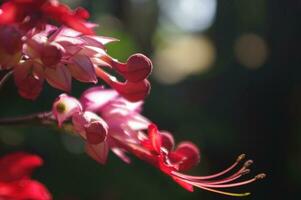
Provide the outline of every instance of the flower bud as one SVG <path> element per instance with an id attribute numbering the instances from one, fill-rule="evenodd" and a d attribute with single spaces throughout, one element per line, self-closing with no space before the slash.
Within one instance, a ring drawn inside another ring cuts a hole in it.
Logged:
<path id="1" fill-rule="evenodd" d="M 116 82 L 112 82 L 112 87 L 118 91 L 123 97 L 132 102 L 136 102 L 142 100 L 149 94 L 150 90 L 150 83 L 145 78 L 145 80 L 138 82 L 131 82 L 127 81 L 124 83 Z"/>
<path id="2" fill-rule="evenodd" d="M 108 132 L 108 126 L 105 121 L 101 120 L 96 120 L 98 121 L 93 121 L 87 125 L 85 126 L 86 136 L 88 143 L 93 144 L 98 144 L 102 142 L 106 139 Z"/>
<path id="3" fill-rule="evenodd" d="M 58 121 L 59 126 L 62 126 L 62 123 L 76 113 L 80 112 L 82 111 L 82 107 L 79 101 L 76 99 L 72 97 L 65 94 L 61 94 L 55 101 L 52 108 L 52 111 L 55 117 Z"/>

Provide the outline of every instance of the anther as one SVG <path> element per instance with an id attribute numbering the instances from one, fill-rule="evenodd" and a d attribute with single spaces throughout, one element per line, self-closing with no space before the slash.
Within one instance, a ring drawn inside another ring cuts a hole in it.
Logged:
<path id="1" fill-rule="evenodd" d="M 242 155 L 239 155 L 236 161 L 236 162 L 240 162 L 241 160 L 245 159 L 246 155 L 244 154 L 240 154 Z"/>
<path id="2" fill-rule="evenodd" d="M 256 181 L 257 180 L 260 180 L 265 178 L 266 176 L 266 174 L 262 173 L 255 176 Z"/>
<path id="3" fill-rule="evenodd" d="M 241 174 L 241 175 L 245 175 L 249 173 L 250 173 L 251 170 L 250 169 L 246 169 L 242 171 Z"/>
<path id="4" fill-rule="evenodd" d="M 252 160 L 249 160 L 244 163 L 244 167 L 247 168 L 254 163 L 253 162 Z"/>

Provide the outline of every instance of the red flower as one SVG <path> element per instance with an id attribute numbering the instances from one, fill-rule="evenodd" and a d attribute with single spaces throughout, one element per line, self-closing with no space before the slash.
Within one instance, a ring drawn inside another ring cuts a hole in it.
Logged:
<path id="1" fill-rule="evenodd" d="M 0 159 L 0 199 L 7 200 L 52 200 L 51 196 L 47 190 L 44 185 L 30 178 L 32 171 L 36 168 L 42 165 L 43 162 L 41 158 L 35 155 L 19 152 L 20 153 L 15 153 L 7 155 L 1 158 Z"/>
<path id="2" fill-rule="evenodd" d="M 28 30 L 34 27 L 38 27 L 42 28 L 46 24 L 48 19 L 54 20 L 60 23 L 70 27 L 76 30 L 85 34 L 94 34 L 90 24 L 85 21 L 89 17 L 89 13 L 83 8 L 79 8 L 74 11 L 70 9 L 67 5 L 59 3 L 57 0 L 9 0 L 4 2 L 0 8 L 0 25 L 7 24 L 19 24 L 23 29 Z"/>
<path id="3" fill-rule="evenodd" d="M 190 142 L 182 142 L 174 149 L 174 141 L 172 135 L 166 132 L 159 132 L 155 124 L 150 124 L 148 130 L 148 138 L 142 140 L 140 146 L 139 144 L 129 143 L 123 141 L 116 137 L 113 139 L 116 139 L 121 147 L 132 153 L 141 159 L 144 160 L 158 168 L 170 177 L 181 186 L 187 190 L 192 192 L 195 187 L 222 194 L 232 196 L 245 196 L 251 193 L 232 193 L 219 190 L 219 188 L 225 188 L 236 187 L 248 184 L 265 177 L 265 174 L 259 174 L 253 178 L 243 181 L 236 181 L 242 176 L 250 172 L 249 167 L 254 161 L 247 160 L 242 167 L 230 175 L 226 175 L 236 168 L 241 161 L 245 158 L 244 154 L 240 155 L 235 162 L 235 163 L 226 169 L 218 173 L 207 176 L 190 176 L 181 172 L 189 170 L 198 164 L 200 160 L 200 152 L 197 146 Z"/>

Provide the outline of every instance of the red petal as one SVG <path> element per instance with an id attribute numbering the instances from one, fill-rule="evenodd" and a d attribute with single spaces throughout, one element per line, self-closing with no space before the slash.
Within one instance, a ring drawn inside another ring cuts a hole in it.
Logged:
<path id="1" fill-rule="evenodd" d="M 83 19 L 88 19 L 90 16 L 89 12 L 85 9 L 81 7 L 78 7 L 75 11 L 75 15 Z"/>
<path id="2" fill-rule="evenodd" d="M 157 126 L 154 124 L 150 124 L 148 128 L 148 133 L 149 139 L 154 150 L 159 154 L 160 154 L 160 152 L 162 144 L 162 138 L 158 131 Z"/>
<path id="3" fill-rule="evenodd" d="M 13 181 L 24 178 L 28 178 L 31 174 L 34 169 L 42 165 L 43 162 L 41 158 L 35 155 L 20 152 L 18 153 L 9 154 L 5 156 L 0 158 L 0 181 L 6 182 L 9 181 Z"/>
<path id="4" fill-rule="evenodd" d="M 87 25 L 82 17 L 86 17 L 87 13 L 84 13 L 83 10 L 79 11 L 78 13 L 74 12 L 67 6 L 63 4 L 56 5 L 50 4 L 52 3 L 47 3 L 42 8 L 44 13 L 51 18 L 54 19 L 60 23 L 61 23 L 70 27 L 84 34 L 93 35 L 94 31 Z"/>
<path id="5" fill-rule="evenodd" d="M 162 146 L 168 150 L 166 151 L 171 151 L 174 147 L 175 141 L 174 143 L 174 139 L 171 133 L 164 131 L 160 131 L 160 134 L 162 138 Z"/>
<path id="6" fill-rule="evenodd" d="M 197 146 L 190 142 L 183 142 L 179 144 L 177 148 L 174 152 L 171 152 L 169 156 L 171 160 L 177 161 L 181 161 L 178 167 L 179 167 L 179 170 L 182 171 L 188 170 L 195 166 L 199 163 L 200 159 L 200 152 Z"/>
<path id="7" fill-rule="evenodd" d="M 189 192 L 193 192 L 194 190 L 193 186 L 192 185 L 185 182 L 178 178 L 172 176 L 173 180 L 176 182 L 185 189 L 189 191 Z"/>
<path id="8" fill-rule="evenodd" d="M 46 187 L 42 184 L 36 181 L 30 180 L 21 180 L 16 182 L 4 183 L 0 184 L 0 197 L 1 199 L 18 200 L 30 200 L 51 200 L 52 198 Z"/>
<path id="9" fill-rule="evenodd" d="M 17 9 L 16 5 L 12 2 L 5 2 L 7 3 L 3 3 L 0 9 L 1 9 L 0 18 L 0 24 L 10 24 L 14 22 L 15 22 L 16 18 Z"/>

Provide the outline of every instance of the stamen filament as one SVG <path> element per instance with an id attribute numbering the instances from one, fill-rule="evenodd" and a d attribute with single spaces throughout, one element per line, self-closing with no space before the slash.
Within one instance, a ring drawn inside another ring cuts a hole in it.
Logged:
<path id="1" fill-rule="evenodd" d="M 210 188 L 209 188 L 202 186 L 196 186 L 198 187 L 205 190 L 221 194 L 230 196 L 239 197 L 247 196 L 251 194 L 251 193 L 248 192 L 244 193 L 234 193 L 228 192 L 217 190 Z"/>
<path id="2" fill-rule="evenodd" d="M 239 162 L 245 158 L 245 154 L 241 154 L 237 159 L 235 163 L 234 163 L 229 167 L 226 169 L 218 173 L 212 175 L 206 176 L 193 176 L 187 175 L 174 171 L 173 170 L 172 175 L 174 175 L 181 178 L 189 180 L 206 180 L 216 178 L 221 176 L 227 173 L 236 167 L 239 163 Z M 240 170 L 244 169 L 245 165 L 244 163 L 244 167 Z"/>

